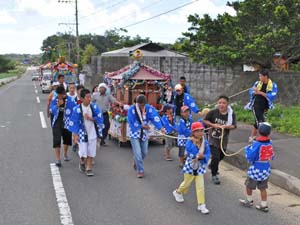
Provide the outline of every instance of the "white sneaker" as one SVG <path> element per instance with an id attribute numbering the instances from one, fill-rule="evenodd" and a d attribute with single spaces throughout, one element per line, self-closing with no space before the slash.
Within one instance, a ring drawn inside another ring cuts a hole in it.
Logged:
<path id="1" fill-rule="evenodd" d="M 202 205 L 198 205 L 197 210 L 201 212 L 203 214 L 208 214 L 211 212 L 206 208 L 206 204 L 200 204 Z"/>
<path id="2" fill-rule="evenodd" d="M 184 202 L 184 200 L 183 195 L 179 193 L 175 190 L 173 192 L 173 196 L 174 196 L 176 201 L 182 203 L 180 202 Z"/>

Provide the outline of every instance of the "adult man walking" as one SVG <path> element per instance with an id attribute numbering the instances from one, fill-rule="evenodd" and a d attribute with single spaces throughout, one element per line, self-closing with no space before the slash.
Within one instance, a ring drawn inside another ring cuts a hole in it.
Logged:
<path id="1" fill-rule="evenodd" d="M 176 91 L 174 98 L 173 103 L 175 106 L 175 110 L 174 110 L 176 117 L 176 122 L 177 124 L 181 116 L 181 107 L 185 105 L 186 106 L 188 106 L 191 112 L 197 113 L 202 116 L 201 112 L 196 104 L 196 103 L 193 97 L 189 94 L 184 92 L 183 87 L 182 88 L 181 84 L 178 84 L 176 85 L 175 86 L 175 93 Z"/>
<path id="2" fill-rule="evenodd" d="M 149 122 L 151 122 L 158 130 L 162 130 L 164 132 L 160 118 L 155 108 L 148 104 L 147 103 L 145 95 L 138 95 L 136 99 L 136 103 L 129 108 L 128 113 L 128 121 L 130 128 L 130 139 L 132 147 L 134 158 L 134 167 L 137 171 L 137 178 L 144 178 L 144 168 L 143 161 L 147 154 L 148 150 L 148 132 L 150 129 Z"/>
<path id="3" fill-rule="evenodd" d="M 69 126 L 69 121 L 73 111 L 73 109 L 76 105 L 75 101 L 69 96 L 67 96 L 66 92 L 63 86 L 58 86 L 56 90 L 57 96 L 52 99 L 50 106 L 50 112 L 52 115 L 52 121 L 51 121 L 53 137 L 53 147 L 55 150 L 56 164 L 59 168 L 61 165 L 60 154 L 61 142 L 61 138 L 63 138 L 64 150 L 64 161 L 70 161 L 67 154 L 68 150 L 68 146 L 72 146 L 72 133 L 68 130 Z"/>
<path id="4" fill-rule="evenodd" d="M 92 102 L 96 103 L 101 110 L 103 115 L 104 121 L 104 126 L 105 126 L 103 130 L 100 145 L 105 145 L 105 140 L 108 134 L 109 129 L 110 127 L 109 116 L 108 112 L 110 108 L 110 103 L 114 103 L 120 105 L 118 106 L 123 106 L 123 104 L 115 99 L 112 95 L 107 93 L 107 85 L 104 83 L 100 83 L 99 86 L 99 92 L 94 92 L 92 96 Z"/>
<path id="5" fill-rule="evenodd" d="M 275 99 L 277 95 L 277 84 L 270 79 L 269 76 L 269 71 L 265 69 L 264 69 L 260 71 L 259 76 L 259 81 L 256 81 L 253 86 L 249 91 L 250 98 L 250 102 L 246 105 L 246 109 L 252 110 L 255 120 L 251 134 L 249 138 L 249 142 L 251 142 L 256 139 L 257 134 L 257 130 L 260 122 L 265 122 L 265 120 L 267 111 L 274 108 L 273 102 Z"/>

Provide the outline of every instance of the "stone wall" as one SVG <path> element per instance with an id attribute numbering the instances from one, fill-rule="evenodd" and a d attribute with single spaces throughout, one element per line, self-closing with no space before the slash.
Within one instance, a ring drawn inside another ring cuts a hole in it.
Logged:
<path id="1" fill-rule="evenodd" d="M 172 75 L 173 84 L 177 83 L 180 76 L 184 76 L 187 78 L 187 82 L 191 89 L 191 93 L 196 99 L 198 103 L 214 103 L 219 95 L 224 94 L 230 96 L 251 87 L 258 78 L 258 72 L 243 73 L 241 67 L 239 68 L 213 67 L 196 63 L 192 63 L 188 58 L 174 57 L 144 57 L 142 62 L 149 66 L 161 71 Z M 271 78 L 279 85 L 279 92 L 277 102 L 287 105 L 300 105 L 300 74 L 292 73 L 271 72 Z M 91 73 L 86 77 L 90 77 L 90 78 L 86 85 L 89 87 L 95 86 L 93 84 L 99 83 L 103 78 L 103 73 L 108 72 L 115 71 L 131 63 L 129 57 L 106 57 L 96 56 L 92 58 L 92 63 L 89 65 L 85 65 L 84 69 Z M 231 99 L 234 101 L 240 101 L 245 104 L 248 100 L 248 92 L 244 92 L 244 93 Z"/>

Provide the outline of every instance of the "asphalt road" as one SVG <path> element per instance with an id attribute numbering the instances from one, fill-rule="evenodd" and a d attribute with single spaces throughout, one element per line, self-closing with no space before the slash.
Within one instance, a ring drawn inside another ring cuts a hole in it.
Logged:
<path id="1" fill-rule="evenodd" d="M 238 203 L 238 198 L 243 196 L 244 190 L 243 182 L 245 178 L 245 174 L 223 162 L 221 172 L 222 185 L 218 186 L 211 184 L 209 174 L 205 175 L 207 207 L 212 211 L 209 215 L 201 215 L 196 209 L 196 198 L 194 188 L 185 197 L 185 203 L 176 203 L 171 192 L 182 182 L 182 176 L 176 161 L 170 162 L 163 161 L 163 146 L 155 143 L 150 145 L 149 154 L 145 162 L 145 179 L 136 179 L 134 170 L 131 168 L 132 156 L 130 145 L 119 148 L 116 141 L 108 141 L 108 145 L 98 150 L 94 167 L 95 177 L 87 177 L 78 171 L 78 158 L 75 153 L 70 151 L 71 161 L 64 163 L 60 171 L 64 187 L 73 219 L 74 225 L 175 225 L 179 224 L 192 225 L 200 224 L 207 225 L 258 225 L 262 224 L 291 225 L 300 224 L 300 198 L 271 185 L 269 192 L 269 200 L 270 212 L 266 214 L 252 209 L 241 208 Z M 49 164 L 54 161 L 54 153 L 52 149 L 52 136 L 49 122 L 47 119 L 47 128 L 42 128 L 39 114 L 40 110 L 45 114 L 47 94 L 42 94 L 40 88 L 36 84 L 37 94 L 29 73 L 18 80 L 0 88 L 0 140 L 1 146 L 0 167 L 1 171 L 0 182 L 0 225 L 52 225 L 61 224 Z M 176 154 L 175 148 L 172 154 L 175 159 Z M 36 96 L 41 100 L 37 103 Z M 256 201 L 259 193 L 256 193 Z"/>
<path id="2" fill-rule="evenodd" d="M 276 132 L 272 132 L 271 137 L 274 145 L 275 157 L 274 161 L 272 161 L 272 168 L 280 170 L 299 179 L 300 179 L 300 175 L 299 171 L 300 165 L 300 156 L 299 151 L 300 145 L 300 141 L 299 137 L 295 137 L 284 134 L 280 134 Z M 248 139 L 249 134 L 252 128 L 250 125 L 242 124 L 238 124 L 238 129 L 231 131 L 229 144 L 228 147 L 229 150 L 236 151 L 249 144 Z M 239 154 L 244 155 L 244 150 Z"/>

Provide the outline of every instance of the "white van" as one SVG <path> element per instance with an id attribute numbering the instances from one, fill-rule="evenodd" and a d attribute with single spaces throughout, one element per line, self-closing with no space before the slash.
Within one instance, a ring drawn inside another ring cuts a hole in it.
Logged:
<path id="1" fill-rule="evenodd" d="M 52 75 L 51 73 L 47 74 L 49 73 L 43 73 L 42 82 L 41 80 L 41 85 L 42 93 L 49 92 L 51 92 L 52 86 Z"/>

